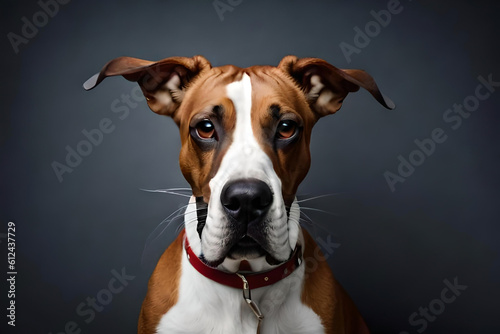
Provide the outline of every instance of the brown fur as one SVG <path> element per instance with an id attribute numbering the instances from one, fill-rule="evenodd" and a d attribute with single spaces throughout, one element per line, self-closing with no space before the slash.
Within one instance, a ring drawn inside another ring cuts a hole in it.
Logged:
<path id="1" fill-rule="evenodd" d="M 166 250 L 161 257 L 149 281 L 148 288 L 148 293 L 143 302 L 139 318 L 138 327 L 138 334 L 155 333 L 158 324 L 162 316 L 173 306 L 177 303 L 178 297 L 178 290 L 181 273 L 181 257 L 183 254 L 183 244 L 184 230 Z"/>

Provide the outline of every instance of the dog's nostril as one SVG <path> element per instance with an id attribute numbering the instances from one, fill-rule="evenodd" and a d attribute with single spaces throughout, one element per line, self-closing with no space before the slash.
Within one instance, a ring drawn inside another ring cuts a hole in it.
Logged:
<path id="1" fill-rule="evenodd" d="M 239 209 L 240 205 L 239 201 L 235 198 L 233 198 L 229 200 L 231 201 L 224 203 L 223 201 L 223 206 L 229 210 L 233 211 L 237 211 Z"/>
<path id="2" fill-rule="evenodd" d="M 264 217 L 272 203 L 273 198 L 271 190 L 265 182 L 255 179 L 244 179 L 231 182 L 225 185 L 221 194 L 221 202 L 227 214 L 231 216 L 236 220 L 245 223 Z"/>
<path id="3" fill-rule="evenodd" d="M 257 209 L 264 209 L 268 207 L 272 202 L 272 196 L 271 192 L 264 192 L 259 196 L 253 199 L 252 204 L 251 202 L 252 207 L 253 207 Z"/>

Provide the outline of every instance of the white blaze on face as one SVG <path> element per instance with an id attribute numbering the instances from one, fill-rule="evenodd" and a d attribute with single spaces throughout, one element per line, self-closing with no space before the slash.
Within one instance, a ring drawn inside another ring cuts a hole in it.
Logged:
<path id="1" fill-rule="evenodd" d="M 288 219 L 281 193 L 281 182 L 274 170 L 270 159 L 261 148 L 254 135 L 251 122 L 252 94 L 252 86 L 250 78 L 247 74 L 243 74 L 242 80 L 230 83 L 227 87 L 227 96 L 232 101 L 236 115 L 236 124 L 232 135 L 233 141 L 222 160 L 218 171 L 209 184 L 211 191 L 211 197 L 208 206 L 208 214 L 202 236 L 201 249 L 197 247 L 207 260 L 216 260 L 223 256 L 221 247 L 228 242 L 229 230 L 229 223 L 222 206 L 220 198 L 222 189 L 226 183 L 239 179 L 254 178 L 265 182 L 270 188 L 273 194 L 273 202 L 266 217 L 266 228 L 264 232 L 271 250 L 270 254 L 276 259 L 283 261 L 289 258 L 292 247 L 295 247 L 298 231 L 298 219 L 293 222 L 296 227 L 288 228 Z M 188 227 L 188 238 L 192 239 L 196 234 L 194 223 Z M 289 245 L 292 240 L 294 245 Z M 290 231 L 293 235 L 289 236 Z"/>

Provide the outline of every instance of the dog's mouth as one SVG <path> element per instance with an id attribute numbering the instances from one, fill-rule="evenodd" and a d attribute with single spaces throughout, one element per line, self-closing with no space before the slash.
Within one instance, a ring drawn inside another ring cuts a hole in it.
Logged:
<path id="1" fill-rule="evenodd" d="M 283 262 L 283 261 L 278 260 L 274 257 L 254 238 L 246 234 L 241 237 L 232 246 L 228 248 L 227 252 L 217 260 L 213 261 L 207 260 L 203 255 L 200 259 L 204 262 L 209 266 L 215 268 L 219 266 L 225 259 L 246 261 L 250 261 L 259 258 L 265 257 L 266 262 L 271 265 L 277 265 Z"/>
<path id="2" fill-rule="evenodd" d="M 252 259 L 263 256 L 266 252 L 254 239 L 247 235 L 245 235 L 232 247 L 230 248 L 228 253 L 226 257 L 236 260 L 241 259 Z"/>

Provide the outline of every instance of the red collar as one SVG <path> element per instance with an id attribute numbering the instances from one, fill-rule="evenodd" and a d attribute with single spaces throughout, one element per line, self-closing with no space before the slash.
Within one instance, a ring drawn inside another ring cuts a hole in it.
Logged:
<path id="1" fill-rule="evenodd" d="M 253 289 L 271 285 L 287 277 L 299 266 L 302 261 L 302 254 L 301 247 L 297 246 L 289 260 L 274 268 L 268 271 L 262 272 L 244 274 L 250 288 Z M 185 236 L 184 245 L 189 260 L 192 266 L 202 275 L 220 284 L 235 288 L 241 289 L 243 285 L 242 279 L 235 273 L 228 273 L 208 266 L 200 260 L 192 250 Z"/>

